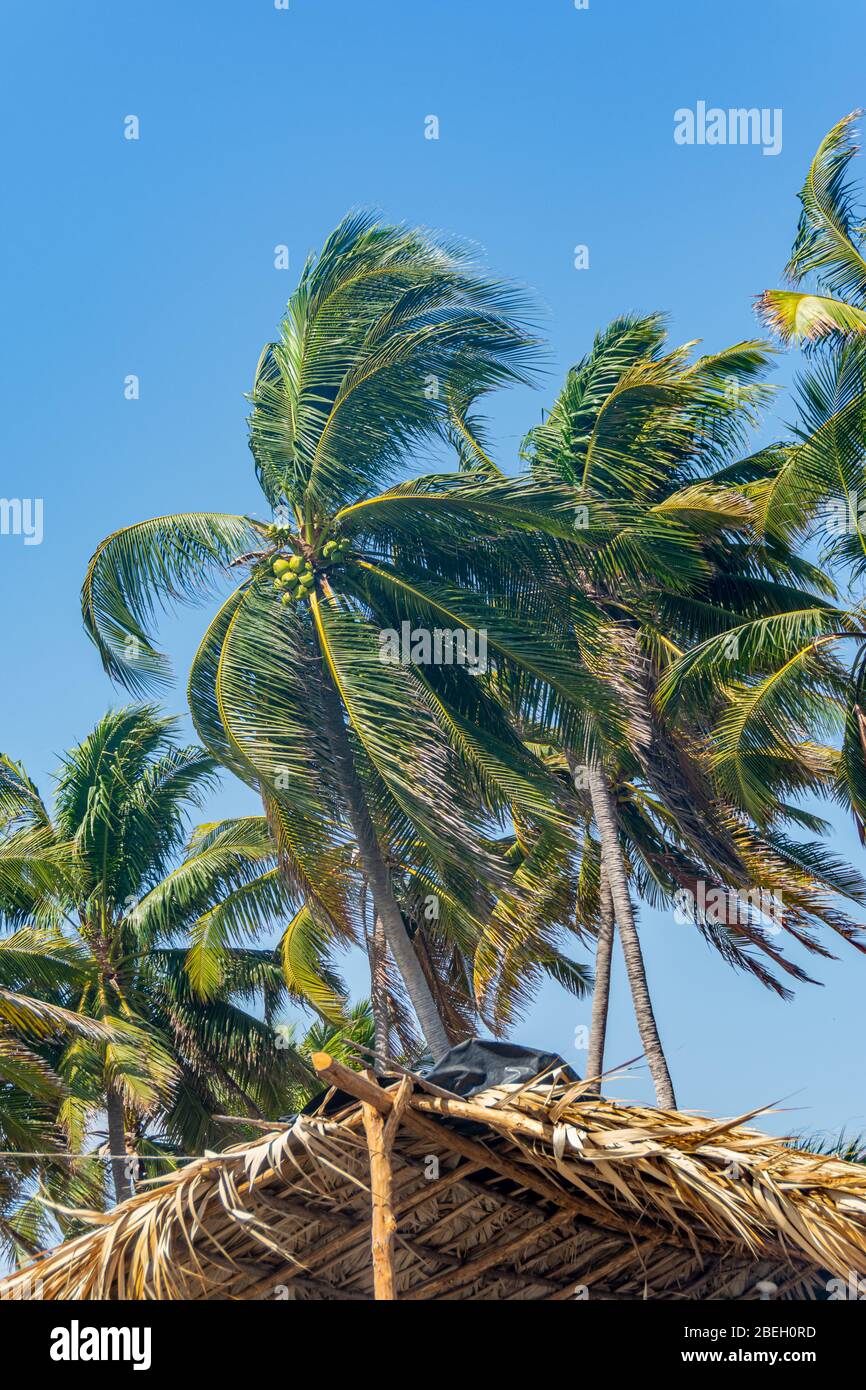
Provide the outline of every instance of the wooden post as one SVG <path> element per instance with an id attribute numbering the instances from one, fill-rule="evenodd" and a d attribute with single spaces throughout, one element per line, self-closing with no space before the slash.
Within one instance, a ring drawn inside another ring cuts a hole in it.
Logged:
<path id="1" fill-rule="evenodd" d="M 371 1185 L 371 1242 L 374 1280 L 374 1295 L 377 1300 L 396 1300 L 396 1293 L 393 1255 L 396 1227 L 393 1199 L 393 1174 L 391 1154 L 397 1131 L 412 1098 L 412 1081 L 405 1075 L 397 1087 L 384 1091 L 373 1073 L 358 1073 L 346 1067 L 326 1053 L 313 1053 L 312 1063 L 319 1076 L 359 1099 L 369 1154 Z"/>
<path id="2" fill-rule="evenodd" d="M 386 1140 L 386 1123 L 380 1111 L 366 1103 L 362 1103 L 362 1113 L 369 1155 L 372 1211 L 371 1218 L 371 1242 L 373 1269 L 374 1295 L 376 1300 L 392 1300 L 396 1299 L 393 1252 L 396 1223 L 393 1205 L 393 1173 L 390 1154 L 391 1143 Z"/>

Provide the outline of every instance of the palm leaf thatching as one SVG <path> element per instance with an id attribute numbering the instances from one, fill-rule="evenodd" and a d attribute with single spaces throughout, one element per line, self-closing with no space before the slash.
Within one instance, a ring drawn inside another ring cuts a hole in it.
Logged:
<path id="1" fill-rule="evenodd" d="M 720 1122 L 680 1112 L 611 1104 L 592 1095 L 592 1085 L 551 1074 L 524 1086 L 497 1086 L 464 1100 L 407 1074 L 382 1088 L 369 1073 L 355 1073 L 324 1052 L 312 1058 L 320 1077 L 335 1087 L 317 1108 L 258 1140 L 205 1156 L 105 1214 L 93 1214 L 94 1230 L 47 1253 L 0 1283 L 0 1296 L 58 1299 L 513 1299 L 517 1300 L 759 1298 L 770 1283 L 779 1298 L 827 1297 L 829 1281 L 866 1273 L 866 1170 L 860 1165 L 793 1149 L 735 1121 Z"/>

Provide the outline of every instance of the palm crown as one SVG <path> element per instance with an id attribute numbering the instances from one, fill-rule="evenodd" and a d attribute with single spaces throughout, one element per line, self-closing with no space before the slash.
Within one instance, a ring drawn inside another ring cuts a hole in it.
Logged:
<path id="1" fill-rule="evenodd" d="M 828 573 L 817 570 L 797 601 L 775 614 L 742 612 L 725 637 L 707 634 L 673 667 L 665 695 L 694 703 L 705 699 L 708 686 L 725 687 L 725 697 L 718 715 L 717 772 L 731 797 L 764 822 L 778 815 L 780 803 L 772 773 L 782 765 L 823 765 L 823 789 L 852 806 L 861 836 L 866 819 L 866 721 L 863 714 L 866 641 L 859 590 L 866 568 L 863 459 L 866 454 L 866 417 L 863 410 L 866 356 L 866 267 L 854 191 L 846 178 L 853 154 L 853 113 L 835 126 L 819 146 L 800 195 L 802 211 L 788 272 L 795 282 L 812 277 L 819 292 L 766 291 L 759 304 L 766 319 L 784 338 L 806 342 L 808 366 L 798 385 L 800 412 L 793 438 L 777 450 L 773 464 L 746 487 L 754 507 L 756 528 L 766 546 L 814 545 Z M 832 579 L 841 576 L 851 592 L 840 598 Z M 841 736 L 841 750 L 821 747 Z"/>
<path id="2" fill-rule="evenodd" d="M 201 748 L 178 745 L 175 722 L 146 707 L 132 707 L 109 713 L 63 761 L 53 815 L 22 768 L 6 757 L 0 761 L 0 917 L 12 930 L 0 946 L 0 1012 L 17 1042 L 17 1053 L 5 1048 L 8 1065 L 16 1058 L 43 1079 L 56 1106 L 53 1115 L 74 1150 L 79 1150 L 93 1116 L 106 1109 L 117 1195 L 129 1190 L 124 1152 L 144 1153 L 149 1125 L 158 1120 L 158 1142 L 196 1150 L 211 1132 L 211 1116 L 228 1105 L 247 1114 L 270 1112 L 290 1094 L 294 1053 L 277 1049 L 271 1022 L 287 992 L 277 953 L 233 946 L 221 948 L 219 985 L 205 1001 L 187 971 L 186 929 L 190 921 L 236 912 L 239 872 L 263 919 L 269 919 L 275 900 L 261 887 L 256 860 L 217 876 L 201 866 L 203 851 L 221 836 L 218 827 L 192 849 L 199 866 L 195 893 L 186 897 L 191 916 L 161 911 L 170 895 L 178 903 L 177 878 L 170 869 L 184 843 L 187 815 L 214 784 L 215 764 Z M 242 1003 L 264 997 L 264 1019 L 245 1012 Z M 26 1038 L 34 1039 L 29 1055 L 20 1056 Z"/>
<path id="3" fill-rule="evenodd" d="M 662 322 L 654 318 L 617 320 L 597 338 L 590 354 L 573 368 L 545 423 L 531 432 L 524 450 L 535 478 L 544 483 L 552 477 L 572 485 L 578 528 L 594 532 L 592 551 L 560 551 L 562 581 L 575 595 L 575 634 L 584 662 L 617 698 L 628 716 L 619 728 L 591 731 L 589 769 L 583 769 L 587 797 L 586 829 L 594 819 L 602 844 L 590 837 L 577 910 L 604 925 L 606 894 L 612 889 L 646 1051 L 667 1104 L 673 1097 L 651 1011 L 627 886 L 628 875 L 652 902 L 688 891 L 697 905 L 697 884 L 746 890 L 756 883 L 785 902 L 784 927 L 802 942 L 814 945 L 810 929 L 825 923 L 856 940 L 856 933 L 828 896 L 837 890 L 860 901 L 865 885 L 815 845 L 797 845 L 778 827 L 756 826 L 727 792 L 712 757 L 708 717 L 720 693 L 704 692 L 704 706 L 672 720 L 658 697 L 668 671 L 694 642 L 736 626 L 739 616 L 773 615 L 817 602 L 818 571 L 794 555 L 780 537 L 757 538 L 752 484 L 775 467 L 778 448 L 741 458 L 746 432 L 768 395 L 760 379 L 769 362 L 765 345 L 750 341 L 692 362 L 688 347 L 666 351 Z M 761 911 L 714 915 L 696 907 L 693 920 L 725 957 L 784 993 L 770 966 L 802 979 L 805 973 L 782 955 Z M 777 790 L 827 789 L 833 774 L 829 751 L 799 747 L 765 770 Z M 577 747 L 563 744 L 573 772 L 578 771 Z M 801 818 L 787 805 L 778 817 Z M 591 727 L 595 722 L 591 707 L 582 716 Z"/>
<path id="4" fill-rule="evenodd" d="M 557 786 L 517 737 L 486 683 L 467 664 L 384 660 L 382 634 L 409 628 L 445 632 L 454 649 L 483 632 L 492 673 L 518 668 L 527 687 L 545 684 L 572 703 L 597 693 L 597 683 L 576 661 L 565 634 L 545 610 L 544 585 L 532 572 L 530 534 L 540 523 L 567 538 L 573 534 L 563 490 L 493 477 L 472 409 L 480 396 L 499 384 L 524 378 L 533 346 L 517 316 L 521 306 L 515 292 L 475 275 L 460 254 L 419 235 L 354 217 L 342 224 L 305 268 L 276 341 L 262 353 L 252 392 L 251 445 L 258 476 L 275 522 L 203 514 L 168 517 L 123 529 L 99 545 L 82 593 L 85 621 L 109 672 L 135 689 L 165 674 L 146 627 L 155 604 L 202 596 L 215 567 L 237 566 L 244 577 L 213 618 L 194 661 L 189 682 L 190 707 L 200 738 L 217 758 L 261 792 L 282 868 L 324 933 L 355 931 L 359 876 L 364 882 L 433 1053 L 448 1045 L 422 955 L 410 946 L 393 876 L 407 874 L 417 894 L 435 897 L 440 910 L 430 936 L 449 932 L 471 956 L 480 894 L 500 894 L 500 915 L 520 915 L 507 896 L 509 869 L 490 833 L 489 815 L 515 808 L 535 822 L 556 819 Z M 465 471 L 394 484 L 395 473 L 418 445 L 444 439 L 456 445 Z M 533 623 L 522 597 L 529 590 L 538 612 Z"/>

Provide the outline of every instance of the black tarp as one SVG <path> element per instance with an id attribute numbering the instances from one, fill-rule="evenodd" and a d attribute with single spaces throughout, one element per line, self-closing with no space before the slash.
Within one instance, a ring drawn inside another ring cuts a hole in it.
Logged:
<path id="1" fill-rule="evenodd" d="M 558 1054 L 542 1051 L 508 1042 L 473 1038 L 452 1047 L 432 1068 L 422 1070 L 421 1074 L 432 1083 L 465 1098 L 493 1086 L 526 1083 L 542 1073 L 547 1073 L 558 1067 L 567 1079 L 577 1081 L 578 1077 Z"/>

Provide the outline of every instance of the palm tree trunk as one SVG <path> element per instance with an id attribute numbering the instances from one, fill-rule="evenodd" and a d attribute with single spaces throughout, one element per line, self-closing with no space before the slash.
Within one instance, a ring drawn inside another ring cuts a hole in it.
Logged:
<path id="1" fill-rule="evenodd" d="M 387 984 L 387 964 L 386 960 L 387 946 L 383 924 L 380 917 L 376 914 L 371 937 L 371 1000 L 374 1022 L 374 1046 L 376 1054 L 375 1068 L 377 1072 L 384 1068 L 384 1059 L 389 1056 L 389 1039 L 390 1029 Z"/>
<path id="2" fill-rule="evenodd" d="M 360 897 L 360 910 L 370 969 L 371 990 L 370 1001 L 374 1025 L 374 1056 L 373 1069 L 378 1074 L 382 1074 L 384 1067 L 384 1059 L 389 1056 L 390 1030 L 387 984 L 387 944 L 381 919 L 375 915 L 372 930 L 367 929 L 367 905 L 368 891 L 366 881 L 362 886 Z"/>
<path id="3" fill-rule="evenodd" d="M 434 1059 L 444 1054 L 451 1045 L 419 960 L 407 932 L 399 906 L 391 889 L 389 871 L 377 839 L 362 785 L 355 769 L 351 746 L 345 729 L 339 697 L 327 673 L 323 670 L 321 687 L 323 726 L 331 745 L 340 784 L 357 847 L 361 870 L 370 887 L 375 917 L 380 920 L 388 946 L 401 976 L 427 1046 Z"/>
<path id="4" fill-rule="evenodd" d="M 601 1096 L 601 1075 L 603 1071 L 607 1021 L 608 1017 L 613 942 L 615 925 L 613 902 L 605 862 L 602 856 L 600 892 L 600 912 L 595 961 L 595 974 L 591 1022 L 586 1069 L 586 1078 L 599 1078 L 588 1094 Z"/>
<path id="5" fill-rule="evenodd" d="M 106 1098 L 109 1149 L 116 1199 L 118 1204 L 133 1195 L 132 1184 L 127 1176 L 126 1137 L 124 1111 L 122 1097 L 113 1085 L 109 1085 Z"/>
<path id="6" fill-rule="evenodd" d="M 592 764 L 588 770 L 588 782 L 614 909 L 627 971 L 640 1038 L 654 1083 L 657 1105 L 670 1110 L 676 1107 L 675 1095 L 652 1007 L 619 838 L 614 801 L 607 780 L 598 765 Z"/>

